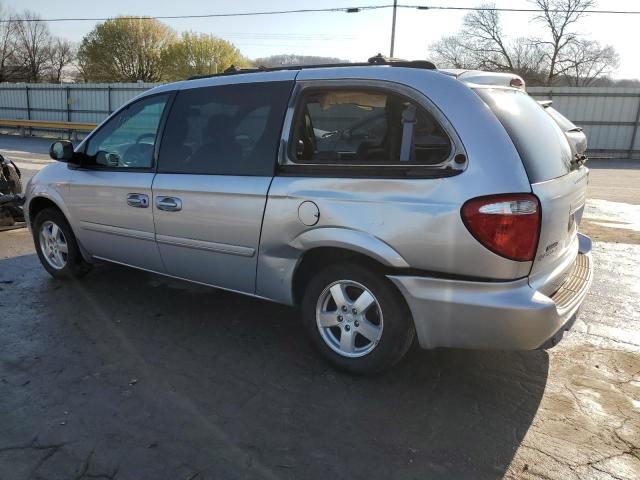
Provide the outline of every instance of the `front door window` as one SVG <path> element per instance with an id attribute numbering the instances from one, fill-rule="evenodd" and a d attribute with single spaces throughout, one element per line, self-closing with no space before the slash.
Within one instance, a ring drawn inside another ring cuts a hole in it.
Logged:
<path id="1" fill-rule="evenodd" d="M 159 125 L 169 95 L 158 95 L 143 99 L 130 105 L 113 117 L 89 139 L 86 153 L 96 165 L 113 168 L 130 168 L 147 169 L 153 166 L 155 144 Z"/>

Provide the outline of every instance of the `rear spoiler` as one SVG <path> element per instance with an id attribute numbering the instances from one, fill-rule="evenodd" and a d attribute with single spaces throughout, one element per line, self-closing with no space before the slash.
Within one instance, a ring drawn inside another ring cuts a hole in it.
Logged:
<path id="1" fill-rule="evenodd" d="M 546 109 L 547 108 L 551 106 L 552 106 L 553 101 L 551 100 L 546 100 L 542 101 L 538 101 L 538 102 L 542 107 Z"/>

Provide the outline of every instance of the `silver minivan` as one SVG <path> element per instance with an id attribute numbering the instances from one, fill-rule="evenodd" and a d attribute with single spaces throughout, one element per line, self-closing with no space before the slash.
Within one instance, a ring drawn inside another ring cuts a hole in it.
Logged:
<path id="1" fill-rule="evenodd" d="M 96 261 L 106 261 L 300 307 L 302 320 L 315 346 L 334 366 L 358 373 L 378 372 L 398 362 L 416 339 L 423 348 L 535 349 L 553 344 L 570 325 L 592 281 L 591 241 L 577 231 L 585 203 L 588 169 L 574 160 L 566 137 L 544 108 L 517 87 L 469 84 L 438 71 L 430 62 L 378 61 L 374 63 L 232 72 L 165 85 L 147 91 L 114 113 L 76 147 L 62 140 L 51 145 L 51 157 L 60 161 L 41 170 L 27 185 L 25 210 L 40 259 L 45 269 L 56 278 L 78 278 Z"/>

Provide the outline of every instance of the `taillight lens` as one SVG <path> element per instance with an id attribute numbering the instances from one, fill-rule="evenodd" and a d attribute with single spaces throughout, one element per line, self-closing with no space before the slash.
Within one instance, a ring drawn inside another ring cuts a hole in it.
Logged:
<path id="1" fill-rule="evenodd" d="M 510 82 L 510 86 L 516 88 L 524 89 L 525 84 L 523 80 L 520 78 L 514 77 Z"/>
<path id="2" fill-rule="evenodd" d="M 541 211 L 538 198 L 531 194 L 507 194 L 475 198 L 466 202 L 462 208 L 461 213 L 464 224 L 473 236 L 488 249 L 497 254 L 516 261 L 533 261 L 537 248 L 541 216 Z"/>

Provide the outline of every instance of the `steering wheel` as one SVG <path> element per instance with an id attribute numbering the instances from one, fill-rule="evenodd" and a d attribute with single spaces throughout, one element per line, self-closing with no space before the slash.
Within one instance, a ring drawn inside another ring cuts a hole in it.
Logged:
<path id="1" fill-rule="evenodd" d="M 150 162 L 150 156 L 153 146 L 149 144 L 139 143 L 135 143 L 126 149 L 123 154 L 120 163 L 128 167 L 148 167 Z"/>
<path id="2" fill-rule="evenodd" d="M 140 143 L 142 139 L 149 137 L 150 138 L 155 139 L 156 134 L 154 133 L 144 133 L 137 137 L 136 142 L 134 143 L 138 144 Z"/>

